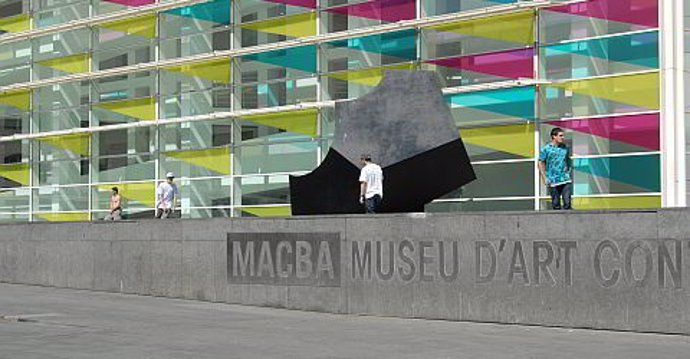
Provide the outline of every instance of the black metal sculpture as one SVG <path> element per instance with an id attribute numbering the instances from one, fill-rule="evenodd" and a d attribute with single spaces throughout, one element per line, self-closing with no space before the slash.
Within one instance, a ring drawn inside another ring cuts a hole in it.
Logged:
<path id="1" fill-rule="evenodd" d="M 384 179 L 382 212 L 422 212 L 426 203 L 470 182 L 476 178 L 468 156 L 441 91 L 441 85 L 435 73 L 424 71 L 404 71 L 392 70 L 386 72 L 382 83 L 370 93 L 353 101 L 337 103 L 335 109 L 335 136 L 333 144 L 320 166 L 305 176 L 290 176 L 290 195 L 293 215 L 362 213 L 363 209 L 359 201 L 359 158 L 362 153 L 371 154 L 374 162 L 383 167 Z"/>

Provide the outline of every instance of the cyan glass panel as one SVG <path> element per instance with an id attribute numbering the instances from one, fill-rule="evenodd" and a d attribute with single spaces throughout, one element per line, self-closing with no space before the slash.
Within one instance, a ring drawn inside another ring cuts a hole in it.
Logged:
<path id="1" fill-rule="evenodd" d="M 574 158 L 573 163 L 575 172 L 574 185 L 574 193 L 578 195 L 647 192 L 661 192 L 660 175 L 660 158 L 659 154 L 648 155 L 588 158 Z"/>
<path id="2" fill-rule="evenodd" d="M 346 61 L 348 67 L 331 69 L 327 66 L 325 71 L 338 71 L 346 69 L 357 69 L 389 64 L 408 61 L 416 59 L 416 30 L 405 30 L 403 31 L 373 35 L 329 42 L 323 45 L 323 49 L 327 64 L 339 60 Z"/>
<path id="3" fill-rule="evenodd" d="M 162 12 L 163 15 L 169 22 L 180 21 L 168 30 L 175 31 L 174 28 L 180 33 L 188 33 L 194 30 L 194 26 L 214 26 L 229 25 L 231 21 L 231 0 L 212 0 L 188 6 L 186 6 Z M 177 18 L 177 21 L 173 20 Z"/>
<path id="4" fill-rule="evenodd" d="M 527 87 L 520 87 L 463 93 L 446 96 L 457 125 L 461 127 L 521 121 L 530 121 L 535 119 L 535 87 L 529 86 Z"/>
<path id="5" fill-rule="evenodd" d="M 542 62 L 542 77 L 549 79 L 556 79 L 579 78 L 619 73 L 647 70 L 653 68 L 658 68 L 659 60 L 658 31 L 647 32 L 596 39 L 592 39 L 547 46 L 540 49 Z"/>

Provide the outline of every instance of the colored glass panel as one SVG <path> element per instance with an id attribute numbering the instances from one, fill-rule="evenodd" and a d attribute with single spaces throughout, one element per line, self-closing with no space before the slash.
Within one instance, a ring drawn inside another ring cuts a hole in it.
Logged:
<path id="1" fill-rule="evenodd" d="M 27 89 L 22 91 L 15 91 L 7 92 L 0 94 L 0 105 L 3 105 L 13 107 L 25 111 L 29 110 L 30 106 L 31 94 Z"/>
<path id="2" fill-rule="evenodd" d="M 577 81 L 573 81 L 555 85 L 553 86 L 587 96 L 596 97 L 649 109 L 659 109 L 660 94 L 659 91 L 659 72 L 645 74 L 613 77 L 599 78 Z"/>
<path id="3" fill-rule="evenodd" d="M 211 61 L 198 63 L 187 64 L 174 66 L 164 67 L 165 71 L 177 72 L 188 76 L 201 78 L 217 82 L 227 83 L 231 83 L 231 78 L 230 63 L 229 59 L 220 59 Z"/>
<path id="4" fill-rule="evenodd" d="M 612 193 L 641 192 L 661 192 L 660 175 L 660 155 L 640 155 L 635 156 L 600 157 L 594 158 L 576 158 L 572 160 L 575 172 L 574 186 L 576 194 Z M 613 183 L 607 183 L 608 187 L 594 191 L 596 187 L 601 187 L 601 180 L 591 179 L 583 181 L 582 174 L 589 176 L 607 179 Z"/>
<path id="5" fill-rule="evenodd" d="M 213 0 L 207 2 L 165 11 L 163 14 L 175 15 L 199 20 L 203 20 L 223 24 L 230 24 L 231 19 L 230 15 L 231 9 L 231 0 Z"/>
<path id="6" fill-rule="evenodd" d="M 542 65 L 544 76 L 549 79 L 578 78 L 625 72 L 632 72 L 659 67 L 658 31 L 595 39 L 578 41 L 542 47 Z"/>
<path id="7" fill-rule="evenodd" d="M 36 64 L 43 66 L 49 67 L 60 71 L 68 73 L 75 73 L 88 72 L 90 69 L 90 62 L 91 62 L 89 54 L 78 54 L 74 55 L 46 60 L 36 62 Z"/>
<path id="8" fill-rule="evenodd" d="M 530 158 L 534 156 L 534 133 L 535 127 L 533 123 L 470 128 L 463 128 L 460 132 L 461 136 L 470 156 L 473 161 L 486 160 L 518 158 Z"/>
<path id="9" fill-rule="evenodd" d="M 18 32 L 30 30 L 31 19 L 29 14 L 21 14 L 16 16 L 0 19 L 0 31 L 9 32 Z"/>
<path id="10" fill-rule="evenodd" d="M 465 126 L 473 124 L 479 124 L 519 119 L 528 120 L 534 119 L 535 115 L 535 88 L 530 86 L 528 87 L 521 87 L 483 91 L 450 95 L 446 97 L 450 105 L 457 123 L 461 126 Z"/>
<path id="11" fill-rule="evenodd" d="M 17 164 L 0 164 L 0 176 L 24 186 L 29 186 L 29 164 L 23 163 Z"/>
<path id="12" fill-rule="evenodd" d="M 522 49 L 456 57 L 432 60 L 425 61 L 435 65 L 502 77 L 514 79 L 525 78 L 534 78 L 534 72 L 533 67 L 534 61 L 534 49 L 530 48 Z"/>
<path id="13" fill-rule="evenodd" d="M 329 8 L 325 9 L 324 11 L 332 13 L 377 20 L 382 20 L 390 22 L 412 19 L 415 17 L 415 0 L 370 0 L 370 1 L 359 3 Z"/>
<path id="14" fill-rule="evenodd" d="M 533 11 L 519 13 L 493 16 L 471 20 L 466 20 L 458 22 L 432 26 L 427 28 L 438 31 L 445 32 L 454 32 L 468 36 L 493 39 L 518 43 L 526 45 L 532 45 L 534 41 L 534 13 Z"/>
<path id="15" fill-rule="evenodd" d="M 125 33 L 132 35 L 137 35 L 149 38 L 155 37 L 156 16 L 152 14 L 120 20 L 99 24 L 99 26 L 110 30 Z"/>
<path id="16" fill-rule="evenodd" d="M 610 20 L 641 25 L 649 27 L 658 27 L 658 0 L 587 0 L 587 1 L 546 8 L 550 11 L 564 13 L 566 14 Z"/>
<path id="17" fill-rule="evenodd" d="M 594 118 L 588 118 L 559 121 L 551 121 L 547 122 L 550 128 L 559 127 L 573 132 L 572 145 L 573 154 L 580 155 L 648 151 L 658 151 L 660 147 L 660 117 L 658 113 L 652 114 L 641 114 L 622 116 L 610 116 Z M 545 142 L 550 129 L 546 128 L 542 131 Z M 605 141 L 598 141 L 592 137 L 600 138 Z"/>
<path id="18" fill-rule="evenodd" d="M 331 46 L 356 50 L 364 52 L 375 53 L 407 60 L 414 60 L 416 57 L 416 35 L 414 30 L 406 30 L 397 32 L 380 34 L 329 42 L 327 44 Z"/>
<path id="19" fill-rule="evenodd" d="M 295 47 L 279 50 L 247 55 L 242 57 L 243 60 L 251 60 L 274 65 L 279 66 L 287 67 L 311 73 L 315 73 L 317 68 L 316 63 L 316 46 L 309 45 L 305 46 Z"/>
<path id="20" fill-rule="evenodd" d="M 230 147 L 222 147 L 218 148 L 195 150 L 188 151 L 168 152 L 162 153 L 166 156 L 180 161 L 189 164 L 210 170 L 219 174 L 227 175 L 231 174 L 230 157 Z"/>
<path id="21" fill-rule="evenodd" d="M 661 207 L 661 196 L 631 196 L 629 197 L 577 197 L 573 198 L 573 208 L 583 210 L 606 209 L 634 209 L 657 208 Z M 542 206 L 542 208 L 550 208 L 550 204 L 547 206 Z"/>
<path id="22" fill-rule="evenodd" d="M 107 110 L 140 120 L 153 120 L 156 118 L 155 113 L 155 98 L 142 98 L 138 99 L 101 103 L 97 104 L 98 107 Z"/>
<path id="23" fill-rule="evenodd" d="M 302 110 L 300 111 L 283 112 L 255 115 L 247 116 L 243 116 L 242 119 L 248 121 L 293 132 L 307 135 L 311 137 L 316 137 L 317 133 L 317 110 Z"/>
<path id="24" fill-rule="evenodd" d="M 280 217 L 291 216 L 291 206 L 272 206 L 268 207 L 250 206 L 241 207 L 241 211 L 251 216 L 260 217 Z"/>

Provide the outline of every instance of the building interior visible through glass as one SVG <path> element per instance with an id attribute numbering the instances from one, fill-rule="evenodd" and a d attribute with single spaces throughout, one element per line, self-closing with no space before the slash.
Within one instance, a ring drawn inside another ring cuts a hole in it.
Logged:
<path id="1" fill-rule="evenodd" d="M 479 179 L 425 206 L 428 212 L 548 209 L 548 196 L 537 175 L 537 154 L 554 126 L 565 129 L 574 164 L 574 208 L 583 209 L 659 208 L 665 194 L 661 179 L 669 166 L 684 167 L 663 161 L 661 79 L 660 0 L 585 0 L 573 3 L 506 0 L 180 0 L 4 0 L 0 8 L 0 221 L 73 221 L 102 219 L 107 213 L 111 186 L 119 186 L 126 217 L 153 216 L 155 186 L 168 171 L 177 174 L 181 218 L 290 215 L 288 175 L 306 173 L 317 167 L 329 149 L 334 129 L 332 101 L 357 98 L 376 88 L 386 69 L 431 70 L 440 75 L 444 92 Z M 137 8 L 137 14 L 104 19 L 104 15 L 118 14 Z M 394 30 L 387 25 L 402 21 Z"/>

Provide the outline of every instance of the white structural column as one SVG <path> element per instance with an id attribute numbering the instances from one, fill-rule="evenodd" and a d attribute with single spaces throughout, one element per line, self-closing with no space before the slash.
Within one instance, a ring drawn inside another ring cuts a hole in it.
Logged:
<path id="1" fill-rule="evenodd" d="M 662 207 L 682 207 L 686 205 L 685 138 L 684 95 L 683 70 L 684 65 L 683 36 L 683 1 L 667 0 L 659 0 L 660 11 L 659 15 L 661 54 L 660 62 L 661 74 L 661 128 Z"/>

